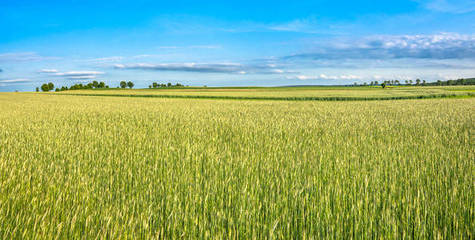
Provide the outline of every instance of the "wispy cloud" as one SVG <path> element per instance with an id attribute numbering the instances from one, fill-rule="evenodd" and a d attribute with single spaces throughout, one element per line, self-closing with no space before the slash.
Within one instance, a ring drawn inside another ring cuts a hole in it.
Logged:
<path id="1" fill-rule="evenodd" d="M 432 35 L 394 35 L 374 36 L 358 39 L 339 41 L 335 41 L 328 45 L 316 46 L 318 49 L 285 57 L 285 59 L 298 58 L 323 59 L 397 59 L 404 58 L 427 59 L 454 59 L 475 58 L 475 35 L 466 35 L 447 33 Z"/>
<path id="2" fill-rule="evenodd" d="M 43 73 L 56 73 L 59 71 L 55 69 L 42 69 L 38 72 Z"/>
<path id="3" fill-rule="evenodd" d="M 467 13 L 475 11 L 475 1 L 473 0 L 415 0 L 418 2 L 424 5 L 427 9 L 440 12 L 454 13 L 457 14 Z"/>
<path id="4" fill-rule="evenodd" d="M 19 78 L 17 79 L 0 79 L 0 83 L 23 83 L 30 82 L 30 80 L 25 78 Z"/>
<path id="5" fill-rule="evenodd" d="M 218 73 L 245 74 L 249 73 L 272 74 L 280 74 L 285 72 L 285 70 L 276 68 L 275 66 L 265 65 L 248 65 L 237 63 L 162 63 L 158 64 L 140 63 L 133 64 L 115 64 L 113 68 L 120 69 L 136 69 L 143 70 L 166 71 L 193 72 L 204 73 Z"/>
<path id="6" fill-rule="evenodd" d="M 85 75 L 83 76 L 72 76 L 67 78 L 73 80 L 77 79 L 79 80 L 90 79 L 95 79 L 96 77 L 96 75 Z"/>
<path id="7" fill-rule="evenodd" d="M 231 33 L 270 32 L 282 32 L 315 33 L 336 33 L 341 28 L 343 23 L 332 23 L 328 20 L 318 18 L 314 16 L 306 16 L 301 18 L 297 18 L 289 21 L 255 21 L 251 20 L 235 21 L 227 21 L 211 18 L 191 16 L 168 16 L 165 18 L 161 18 L 157 23 L 165 32 L 180 33 L 184 33 L 188 34 L 193 33 L 198 33 L 202 34 L 209 33 L 216 33 L 220 32 Z M 188 46 L 173 46 L 161 46 L 160 49 L 171 49 L 197 47 L 205 48 L 209 45 Z M 221 46 L 210 45 L 213 48 L 221 48 Z"/>
<path id="8" fill-rule="evenodd" d="M 110 57 L 106 57 L 96 58 L 88 59 L 85 61 L 92 62 L 116 62 L 120 61 L 124 59 L 124 57 L 120 56 L 112 56 Z"/>
<path id="9" fill-rule="evenodd" d="M 52 76 L 64 77 L 71 80 L 82 79 L 93 79 L 100 75 L 104 74 L 104 72 L 94 71 L 77 71 L 59 72 L 58 70 L 54 69 L 43 69 L 38 72 L 42 73 L 46 73 Z"/>
<path id="10" fill-rule="evenodd" d="M 70 71 L 68 72 L 60 72 L 53 74 L 56 76 L 74 77 L 82 76 L 95 75 L 99 75 L 104 74 L 104 72 L 92 71 Z"/>
<path id="11" fill-rule="evenodd" d="M 287 77 L 287 79 L 308 80 L 357 80 L 362 79 L 362 77 L 354 75 L 343 75 L 335 76 L 323 74 L 319 74 L 321 75 L 299 75 L 295 76 Z"/>
<path id="12" fill-rule="evenodd" d="M 61 58 L 55 57 L 50 57 L 42 56 L 34 52 L 13 52 L 11 53 L 4 53 L 0 54 L 0 62 L 16 62 L 33 61 L 52 60 L 56 60 Z"/>
<path id="13" fill-rule="evenodd" d="M 316 17 L 309 17 L 308 18 L 296 19 L 288 22 L 278 23 L 262 24 L 260 28 L 273 31 L 284 32 L 310 33 L 327 33 L 334 32 L 335 25 L 326 23 L 322 20 L 319 21 Z"/>
<path id="14" fill-rule="evenodd" d="M 158 64 L 136 63 L 138 64 L 116 64 L 114 67 L 118 69 L 139 69 L 146 70 L 169 71 L 178 71 L 193 72 L 216 73 L 236 73 L 244 70 L 243 69 L 242 65 L 230 63 L 210 64 L 183 63 Z"/>

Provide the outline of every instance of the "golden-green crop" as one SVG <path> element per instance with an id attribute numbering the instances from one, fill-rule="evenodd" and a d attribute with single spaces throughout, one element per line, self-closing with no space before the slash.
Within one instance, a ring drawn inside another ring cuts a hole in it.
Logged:
<path id="1" fill-rule="evenodd" d="M 208 97 L 219 98 L 263 98 L 267 99 L 280 98 L 296 99 L 315 98 L 322 98 L 322 100 L 330 98 L 341 98 L 345 99 L 350 98 L 354 99 L 375 98 L 381 99 L 396 98 L 407 98 L 435 96 L 460 96 L 475 95 L 475 86 L 435 86 L 427 87 L 405 86 L 403 87 L 390 87 L 383 89 L 380 87 L 286 87 L 273 87 L 213 88 L 185 88 L 141 89 L 122 89 L 82 90 L 64 91 L 59 94 L 73 94 L 110 95 L 126 95 L 158 97 L 199 97 L 204 98 Z"/>
<path id="2" fill-rule="evenodd" d="M 407 238 L 474 239 L 475 224 L 475 167 L 474 140 L 475 98 L 383 101 L 322 102 L 214 100 L 77 96 L 0 93 L 0 239 L 45 239 L 60 238 L 101 239 L 200 238 L 233 239 L 271 238 L 282 239 L 361 238 L 394 239 Z"/>

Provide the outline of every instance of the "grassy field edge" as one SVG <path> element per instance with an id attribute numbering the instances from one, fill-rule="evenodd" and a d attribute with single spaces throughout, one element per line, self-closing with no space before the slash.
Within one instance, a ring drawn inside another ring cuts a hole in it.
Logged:
<path id="1" fill-rule="evenodd" d="M 270 100 L 293 101 L 364 101 L 387 100 L 399 100 L 422 99 L 447 98 L 468 98 L 475 97 L 475 94 L 471 93 L 459 94 L 437 94 L 427 95 L 405 96 L 377 97 L 259 97 L 237 96 L 228 96 L 196 95 L 166 95 L 134 94 L 100 94 L 92 93 L 94 94 L 72 93 L 49 93 L 53 95 L 87 96 L 110 97 L 129 97 L 152 98 L 172 98 L 195 99 L 205 99 L 240 100 Z"/>

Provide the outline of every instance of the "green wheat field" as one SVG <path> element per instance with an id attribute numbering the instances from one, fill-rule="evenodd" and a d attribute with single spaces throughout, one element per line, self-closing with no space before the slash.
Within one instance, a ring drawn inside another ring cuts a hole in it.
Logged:
<path id="1" fill-rule="evenodd" d="M 0 93 L 0 239 L 304 239 L 475 239 L 475 100 L 473 87 L 419 87 L 391 89 L 368 88 L 263 88 L 144 90 L 111 90 L 67 91 L 59 93 Z M 410 99 L 390 100 L 394 97 L 433 96 L 429 99 Z M 353 98 L 379 98 L 372 101 L 357 101 Z M 311 97 L 327 98 L 333 101 L 317 101 Z M 206 96 L 202 99 L 187 97 Z M 206 99 L 210 96 L 223 97 Z"/>

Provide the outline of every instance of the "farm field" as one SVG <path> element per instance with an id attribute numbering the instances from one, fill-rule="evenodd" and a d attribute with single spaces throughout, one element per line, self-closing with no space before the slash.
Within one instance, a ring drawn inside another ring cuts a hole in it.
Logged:
<path id="1" fill-rule="evenodd" d="M 293 98 L 297 99 L 316 98 L 329 99 L 327 98 L 350 99 L 366 99 L 364 98 L 377 99 L 407 98 L 448 95 L 456 95 L 460 96 L 475 95 L 475 86 L 412 87 L 394 87 L 383 89 L 380 87 L 259 87 L 209 88 L 193 88 L 133 89 L 119 89 L 115 88 L 99 90 L 77 90 L 60 92 L 60 94 L 75 94 L 106 95 L 132 95 L 156 97 L 195 97 L 232 98 L 255 98 L 272 99 Z"/>
<path id="2" fill-rule="evenodd" d="M 292 239 L 353 238 L 395 239 L 408 238 L 431 239 L 473 239 L 475 235 L 475 101 L 474 97 L 376 101 L 281 101 L 148 98 L 101 96 L 80 96 L 28 93 L 0 93 L 0 239 L 105 238 L 116 239 L 185 238 L 247 239 L 258 238 Z M 212 89 L 66 91 L 59 94 L 177 94 L 188 95 L 290 97 L 320 96 L 363 97 L 410 96 L 422 94 L 467 93 L 474 92 L 470 87 L 434 88 L 401 88 L 390 89 L 347 90 L 343 89 L 269 89 L 214 90 Z"/>

